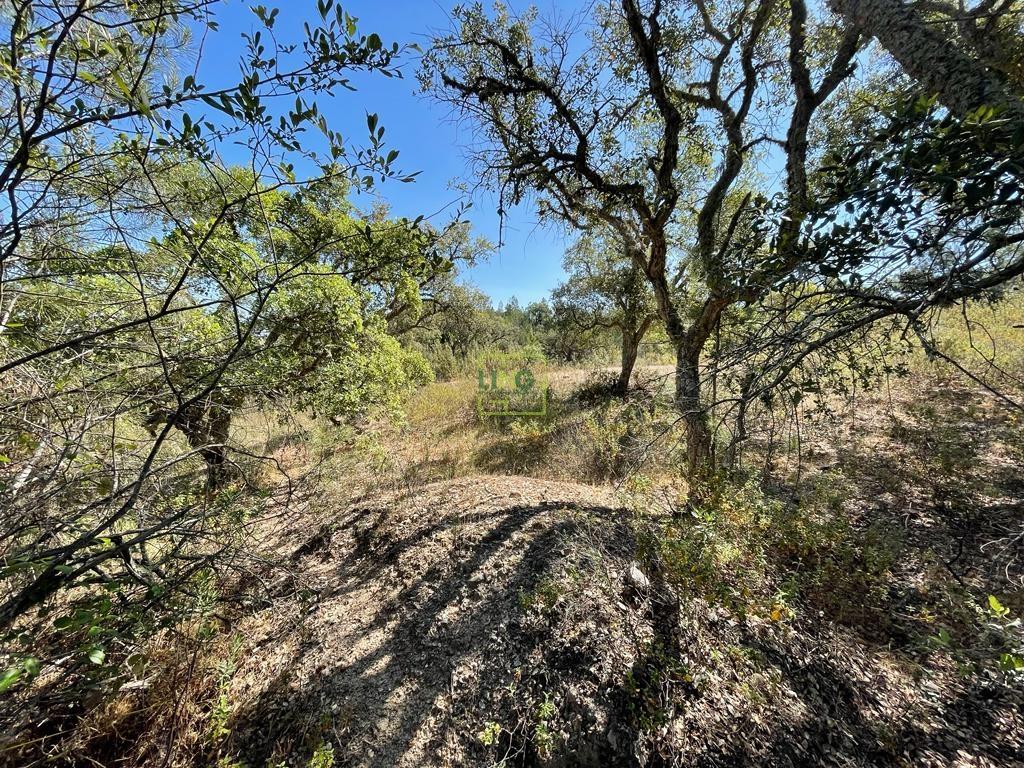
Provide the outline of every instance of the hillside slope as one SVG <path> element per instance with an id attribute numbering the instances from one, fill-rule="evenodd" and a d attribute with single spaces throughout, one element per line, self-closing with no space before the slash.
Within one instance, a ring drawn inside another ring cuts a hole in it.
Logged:
<path id="1" fill-rule="evenodd" d="M 189 733 L 196 764 L 246 765 L 429 766 L 542 765 L 546 766 L 909 765 L 1005 766 L 1024 763 L 1020 690 L 983 676 L 961 680 L 949 665 L 928 671 L 851 630 L 810 614 L 788 621 L 738 611 L 684 593 L 677 614 L 678 647 L 673 655 L 660 651 L 658 617 L 664 615 L 643 540 L 628 511 L 604 488 L 510 476 L 474 476 L 388 494 L 354 506 L 294 543 L 289 573 L 268 584 L 270 602 L 224 629 L 221 663 L 197 682 L 191 706 L 177 706 L 173 721 L 155 715 L 130 744 L 92 744 L 137 764 L 163 763 L 169 726 L 176 734 L 175 764 L 187 761 Z M 124 712 L 144 712 L 144 692 Z M 114 723 L 106 731 L 131 733 L 131 723 Z M 211 737 L 208 723 L 220 717 L 219 730 Z"/>
<path id="2" fill-rule="evenodd" d="M 346 747 L 336 757 L 340 764 L 417 766 L 439 762 L 460 762 L 484 749 L 472 740 L 488 720 L 500 720 L 502 693 L 518 680 L 526 689 L 542 683 L 533 677 L 551 653 L 575 654 L 620 642 L 613 623 L 622 617 L 579 613 L 575 637 L 544 638 L 530 630 L 522 609 L 532 601 L 545 602 L 552 585 L 563 582 L 582 554 L 575 539 L 586 536 L 597 551 L 621 538 L 623 510 L 601 489 L 524 478 L 482 477 L 429 485 L 413 493 L 389 495 L 352 509 L 296 551 L 297 578 L 277 589 L 303 596 L 286 610 L 261 617 L 244 631 L 255 652 L 237 674 L 231 697 L 239 702 L 235 717 L 238 752 L 251 766 L 317 737 L 324 717 L 332 723 L 323 735 L 334 735 Z M 600 721 L 573 739 L 575 749 L 603 739 L 610 715 L 602 712 Z M 580 583 L 579 607 L 601 604 L 599 585 Z M 619 670 L 605 669 L 597 685 L 609 683 Z"/>

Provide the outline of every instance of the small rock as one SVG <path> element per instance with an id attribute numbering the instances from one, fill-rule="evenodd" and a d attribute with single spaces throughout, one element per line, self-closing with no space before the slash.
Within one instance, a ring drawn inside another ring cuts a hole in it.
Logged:
<path id="1" fill-rule="evenodd" d="M 631 563 L 624 576 L 626 585 L 638 591 L 647 591 L 650 587 L 650 580 L 641 570 L 638 564 L 635 561 Z"/>

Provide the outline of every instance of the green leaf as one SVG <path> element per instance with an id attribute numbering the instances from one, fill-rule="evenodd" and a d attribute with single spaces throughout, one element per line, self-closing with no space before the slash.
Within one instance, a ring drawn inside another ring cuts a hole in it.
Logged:
<path id="1" fill-rule="evenodd" d="M 991 612 L 998 616 L 1004 616 L 1009 612 L 1008 609 L 1003 606 L 995 596 L 989 594 L 988 598 L 988 602 Z"/>
<path id="2" fill-rule="evenodd" d="M 9 668 L 0 675 L 0 694 L 6 691 L 20 679 L 24 672 L 23 668 Z"/>
<path id="3" fill-rule="evenodd" d="M 1002 653 L 1000 659 L 1000 667 L 1007 672 L 1015 672 L 1024 670 L 1024 658 L 1008 653 Z"/>
<path id="4" fill-rule="evenodd" d="M 126 99 L 130 101 L 131 97 L 131 92 L 127 84 L 119 72 L 115 71 L 110 74 L 119 91 L 123 94 Z"/>
<path id="5" fill-rule="evenodd" d="M 95 646 L 90 649 L 87 656 L 90 662 L 97 665 L 102 664 L 105 659 L 105 651 L 100 646 Z"/>

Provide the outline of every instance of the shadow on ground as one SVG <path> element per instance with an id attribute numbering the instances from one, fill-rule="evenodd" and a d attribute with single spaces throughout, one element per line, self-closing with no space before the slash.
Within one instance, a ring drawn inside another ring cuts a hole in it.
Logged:
<path id="1" fill-rule="evenodd" d="M 541 639 L 517 619 L 534 599 L 543 602 L 545 591 L 567 556 L 569 539 L 585 533 L 595 550 L 623 550 L 623 510 L 556 492 L 545 498 L 545 483 L 533 483 L 529 492 L 508 491 L 506 479 L 494 478 L 492 485 L 504 488 L 473 487 L 474 498 L 431 498 L 427 504 L 417 504 L 413 495 L 399 496 L 387 505 L 353 510 L 330 537 L 304 552 L 310 609 L 260 642 L 280 647 L 268 684 L 235 712 L 233 751 L 249 765 L 261 765 L 285 755 L 309 754 L 324 740 L 334 744 L 342 765 L 427 765 L 466 753 L 484 761 L 495 750 L 474 737 L 487 726 L 483 718 L 471 733 L 462 732 L 473 707 L 486 716 L 489 698 L 517 679 L 529 678 L 528 656 Z M 521 764 L 537 761 L 544 748 L 533 733 L 515 734 L 506 723 L 505 750 Z M 582 733 L 573 752 L 591 755 L 597 766 L 617 757 L 603 731 L 596 740 Z"/>

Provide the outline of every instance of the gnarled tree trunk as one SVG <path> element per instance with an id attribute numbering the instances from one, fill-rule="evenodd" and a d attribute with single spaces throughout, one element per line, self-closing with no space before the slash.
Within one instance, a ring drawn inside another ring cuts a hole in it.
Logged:
<path id="1" fill-rule="evenodd" d="M 230 405 L 208 398 L 179 409 L 154 406 L 144 424 L 152 432 L 157 424 L 170 423 L 185 436 L 190 447 L 197 451 L 207 466 L 207 489 L 212 492 L 219 488 L 227 476 L 228 464 L 228 453 L 226 443 L 229 435 L 232 413 Z"/>
<path id="2" fill-rule="evenodd" d="M 681 414 L 686 426 L 687 452 L 687 463 L 691 476 L 699 477 L 708 473 L 712 468 L 712 437 L 707 415 L 701 395 L 700 364 L 700 356 L 702 344 L 689 343 L 678 346 L 675 376 L 676 391 L 675 395 L 676 405 Z"/>
<path id="3" fill-rule="evenodd" d="M 665 324 L 666 332 L 676 351 L 675 390 L 675 404 L 686 426 L 687 438 L 687 467 L 691 477 L 696 478 L 709 474 L 713 467 L 712 436 L 706 409 L 703 401 L 700 362 L 703 348 L 724 309 L 730 302 L 728 298 L 712 296 L 706 300 L 696 320 L 689 327 L 685 324 L 673 299 L 664 271 L 667 249 L 663 231 L 652 238 L 651 253 L 647 268 L 659 313 Z"/>

